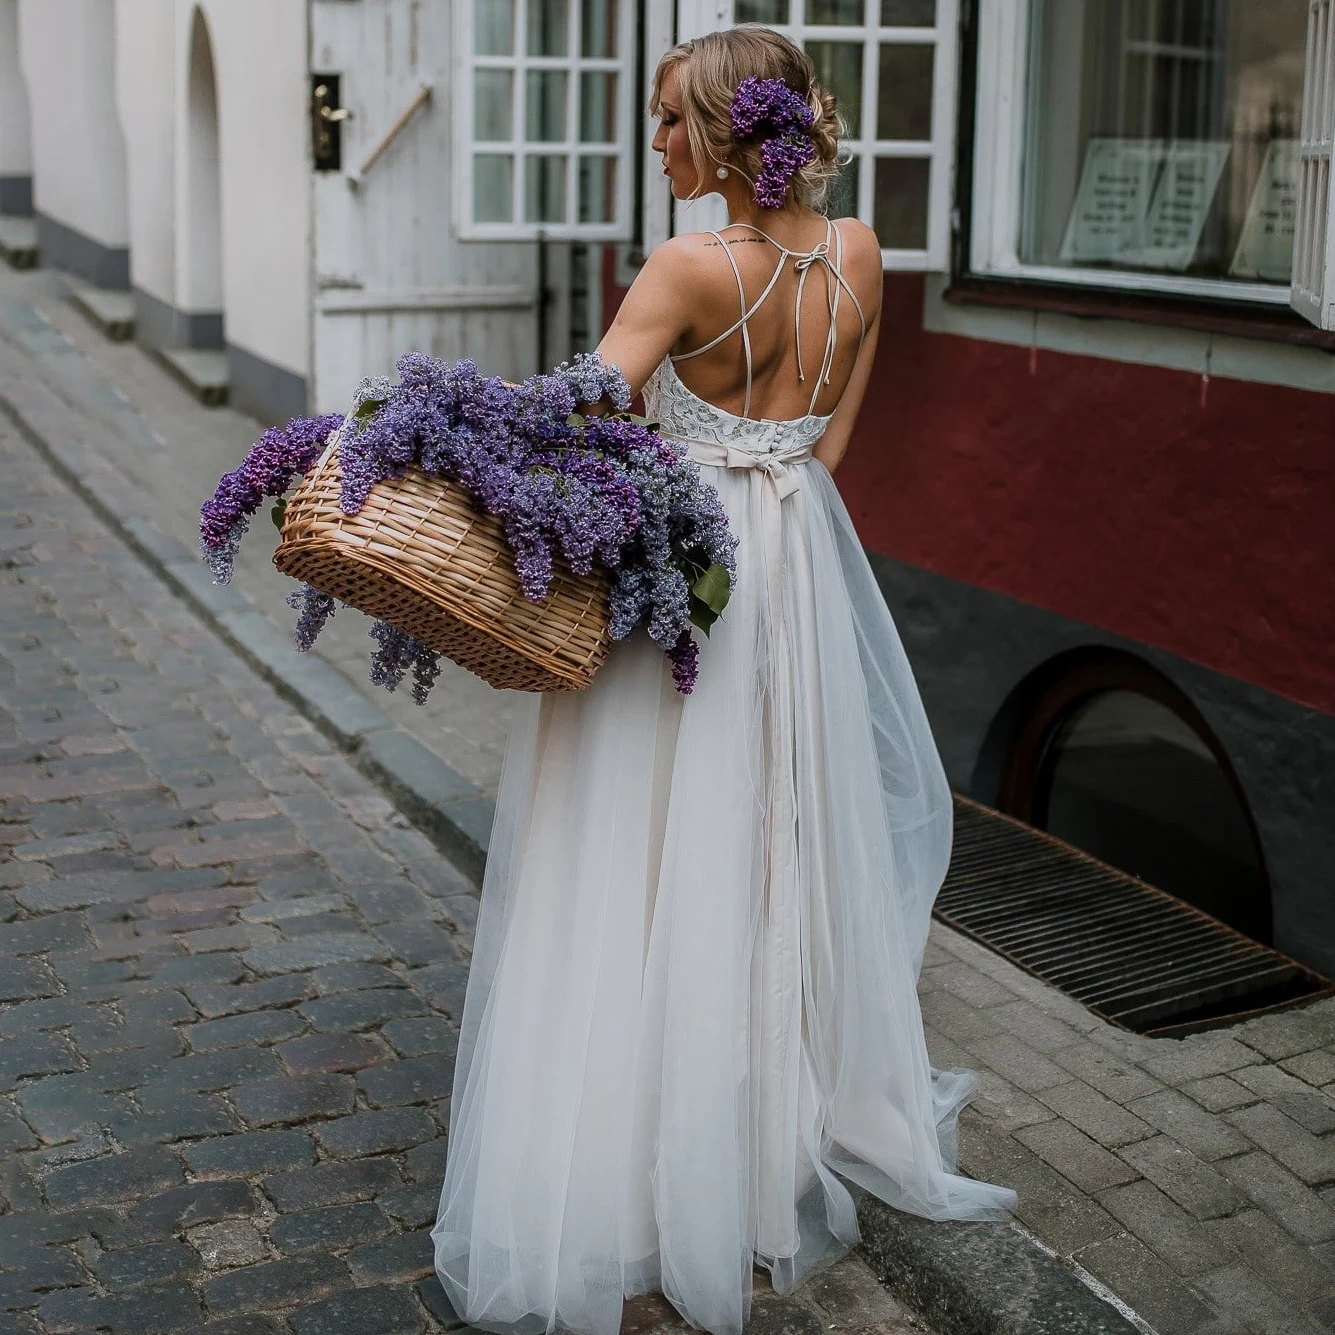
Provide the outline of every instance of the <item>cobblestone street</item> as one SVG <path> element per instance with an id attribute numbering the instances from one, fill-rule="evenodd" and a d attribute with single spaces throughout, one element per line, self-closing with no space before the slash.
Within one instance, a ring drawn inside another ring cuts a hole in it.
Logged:
<path id="1" fill-rule="evenodd" d="M 0 1331 L 7 1335 L 107 1330 L 116 1335 L 202 1330 L 214 1335 L 394 1335 L 459 1326 L 433 1276 L 429 1238 L 443 1172 L 448 1101 L 476 890 L 306 722 L 248 669 L 7 430 L 0 431 L 0 806 Z M 862 1329 L 900 1335 L 916 1328 L 859 1261 L 850 1259 L 794 1301 L 757 1297 L 756 1329 Z M 684 1329 L 659 1299 L 628 1304 L 627 1330 Z"/>
<path id="2" fill-rule="evenodd" d="M 454 1047 L 477 890 L 354 764 L 355 753 L 290 706 L 168 582 L 176 567 L 140 556 L 47 466 L 55 456 L 96 494 L 114 476 L 145 513 L 117 516 L 151 557 L 157 532 L 189 538 L 202 489 L 238 459 L 257 424 L 195 406 L 140 349 L 106 343 L 62 306 L 48 279 L 0 274 L 0 718 L 0 1335 L 105 1329 L 119 1335 L 202 1329 L 221 1335 L 393 1334 L 458 1326 L 432 1276 L 427 1233 L 439 1197 Z M 1096 1278 L 1161 1335 L 1315 1335 L 1335 1329 L 1335 1003 L 1327 1001 L 1181 1040 L 1140 1038 L 1106 1024 L 1074 1001 L 937 923 L 919 989 L 934 1063 L 978 1069 L 982 1092 L 962 1121 L 962 1170 L 1018 1189 L 1020 1223 L 1072 1271 Z M 507 698 L 458 680 L 419 715 L 403 694 L 373 703 L 364 689 L 364 638 L 350 621 L 336 629 L 337 708 L 376 711 L 381 742 L 425 745 L 486 791 L 499 771 Z M 757 1335 L 830 1330 L 921 1330 L 855 1257 L 791 1300 L 757 1296 Z M 259 534 L 231 592 L 233 624 L 288 620 Z M 679 1329 L 661 1303 L 630 1303 L 627 1331 Z M 940 1225 L 922 1239 L 949 1271 L 960 1235 Z"/>

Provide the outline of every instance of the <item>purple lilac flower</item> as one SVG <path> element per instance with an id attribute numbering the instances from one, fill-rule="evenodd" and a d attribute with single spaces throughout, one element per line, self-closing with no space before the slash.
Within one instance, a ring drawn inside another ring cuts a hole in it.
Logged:
<path id="1" fill-rule="evenodd" d="M 372 657 L 371 680 L 391 692 L 395 691 L 410 669 L 413 676 L 413 696 L 416 703 L 425 705 L 430 690 L 440 673 L 440 655 L 410 635 L 382 621 L 376 621 L 371 625 L 370 634 L 378 646 Z"/>
<path id="2" fill-rule="evenodd" d="M 809 135 L 815 116 L 807 102 L 780 78 L 763 79 L 749 75 L 738 86 L 731 109 L 731 122 L 734 137 L 740 141 L 761 140 L 762 168 L 755 185 L 755 198 L 762 208 L 773 209 L 783 206 L 792 176 L 810 161 L 815 151 Z"/>
<path id="3" fill-rule="evenodd" d="M 698 677 L 699 653 L 699 645 L 688 630 L 683 630 L 671 649 L 668 650 L 668 657 L 672 665 L 674 684 L 680 693 L 690 694 Z"/>
<path id="4" fill-rule="evenodd" d="M 264 497 L 282 497 L 296 477 L 308 471 L 321 453 L 329 435 L 343 423 L 341 415 L 294 419 L 285 427 L 268 429 L 248 453 L 241 466 L 221 479 L 214 495 L 201 507 L 201 550 L 218 583 L 229 583 L 239 542 Z"/>
<path id="5" fill-rule="evenodd" d="M 808 137 L 792 133 L 766 140 L 762 146 L 762 168 L 755 183 L 755 198 L 762 208 L 777 209 L 783 206 L 791 180 L 795 173 L 809 162 L 814 155 L 814 146 Z"/>
<path id="6" fill-rule="evenodd" d="M 564 377 L 572 392 L 577 405 L 597 404 L 606 396 L 616 411 L 623 412 L 629 409 L 631 397 L 628 384 L 618 367 L 604 363 L 597 352 L 579 354 L 570 362 L 559 365 L 552 374 Z"/>
<path id="7" fill-rule="evenodd" d="M 308 652 L 329 618 L 335 613 L 335 599 L 307 584 L 303 583 L 300 588 L 287 595 L 286 603 L 299 613 L 294 635 L 298 652 Z"/>

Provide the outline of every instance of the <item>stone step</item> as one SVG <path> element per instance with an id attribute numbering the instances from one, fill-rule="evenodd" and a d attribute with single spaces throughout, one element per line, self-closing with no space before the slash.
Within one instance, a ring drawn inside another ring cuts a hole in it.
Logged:
<path id="1" fill-rule="evenodd" d="M 136 312 L 133 296 L 129 292 L 103 289 L 88 284 L 71 282 L 69 286 L 70 298 L 74 306 L 112 341 L 127 341 L 134 337 Z"/>
<path id="2" fill-rule="evenodd" d="M 37 224 L 35 218 L 10 215 L 0 215 L 0 256 L 14 269 L 30 269 L 37 266 L 39 259 Z"/>
<path id="3" fill-rule="evenodd" d="M 158 354 L 163 364 L 204 406 L 220 406 L 228 401 L 230 385 L 230 364 L 228 355 L 225 351 L 200 349 L 163 349 Z"/>

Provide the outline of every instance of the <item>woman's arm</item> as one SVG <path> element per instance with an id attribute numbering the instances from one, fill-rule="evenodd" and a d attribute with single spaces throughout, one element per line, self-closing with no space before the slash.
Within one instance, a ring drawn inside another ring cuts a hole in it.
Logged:
<path id="1" fill-rule="evenodd" d="M 683 235 L 659 245 L 644 263 L 597 349 L 605 363 L 618 367 L 627 380 L 632 396 L 637 395 L 664 357 L 690 327 L 692 313 L 700 308 L 699 239 Z M 610 406 L 605 399 L 598 408 L 605 409 Z"/>
<path id="2" fill-rule="evenodd" d="M 860 289 L 875 292 L 874 300 L 866 305 L 867 333 L 861 345 L 851 376 L 830 423 L 814 450 L 814 457 L 833 473 L 847 450 L 855 423 L 869 382 L 876 353 L 881 311 L 882 264 L 879 241 L 871 228 L 859 222 L 841 220 L 840 227 L 844 232 L 848 256 L 863 281 L 856 284 Z"/>

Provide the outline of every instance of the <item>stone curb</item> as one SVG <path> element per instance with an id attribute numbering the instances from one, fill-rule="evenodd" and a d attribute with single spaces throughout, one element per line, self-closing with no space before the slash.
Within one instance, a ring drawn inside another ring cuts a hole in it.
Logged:
<path id="1" fill-rule="evenodd" d="M 198 554 L 156 528 L 143 508 L 141 492 L 108 461 L 78 440 L 51 441 L 27 419 L 6 387 L 0 391 L 0 412 L 61 478 L 114 531 L 253 668 L 354 762 L 454 863 L 480 886 L 495 808 L 493 801 L 449 764 L 405 732 L 329 663 L 313 654 L 302 655 L 237 588 L 216 585 Z M 1148 1327 L 1130 1322 L 1015 1224 L 936 1224 L 891 1209 L 874 1197 L 864 1195 L 859 1204 L 860 1250 L 880 1281 L 945 1335 L 1141 1335 Z M 99 376 L 84 375 L 107 391 Z"/>
<path id="2" fill-rule="evenodd" d="M 938 1223 L 896 1211 L 874 1196 L 864 1195 L 859 1201 L 860 1252 L 881 1283 L 940 1332 L 952 1335 L 1143 1335 L 1148 1327 L 1131 1321 L 1013 1223 Z"/>

